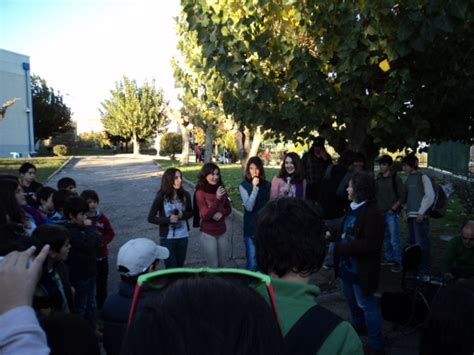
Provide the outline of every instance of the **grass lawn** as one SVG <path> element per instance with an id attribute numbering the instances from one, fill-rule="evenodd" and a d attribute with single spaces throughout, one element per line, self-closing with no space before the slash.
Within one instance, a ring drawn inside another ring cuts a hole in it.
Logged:
<path id="1" fill-rule="evenodd" d="M 29 162 L 33 164 L 37 167 L 37 175 L 36 180 L 39 182 L 44 183 L 48 177 L 68 159 L 68 157 L 39 157 L 37 158 L 21 158 L 17 159 L 9 158 L 0 159 L 0 174 L 7 174 L 18 175 L 18 170 L 21 165 L 26 162 Z"/>

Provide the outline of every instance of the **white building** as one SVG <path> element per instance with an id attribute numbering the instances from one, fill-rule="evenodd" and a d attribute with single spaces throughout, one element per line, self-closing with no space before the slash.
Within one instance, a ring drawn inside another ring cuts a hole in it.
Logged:
<path id="1" fill-rule="evenodd" d="M 18 99 L 15 104 L 9 107 L 5 110 L 4 115 L 0 116 L 0 157 L 11 157 L 13 153 L 19 153 L 25 157 L 30 153 L 34 151 L 34 139 L 31 86 L 30 75 L 30 61 L 28 56 L 0 49 L 0 110 L 4 103 L 12 99 Z"/>

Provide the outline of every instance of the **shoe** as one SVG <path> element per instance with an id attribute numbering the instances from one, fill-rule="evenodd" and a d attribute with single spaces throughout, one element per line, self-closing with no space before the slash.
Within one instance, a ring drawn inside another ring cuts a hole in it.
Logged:
<path id="1" fill-rule="evenodd" d="M 397 263 L 394 263 L 394 264 L 390 269 L 391 272 L 395 273 L 399 273 L 402 271 L 402 267 L 401 264 Z"/>
<path id="2" fill-rule="evenodd" d="M 380 265 L 385 266 L 392 266 L 396 264 L 394 261 L 384 259 L 380 264 Z"/>

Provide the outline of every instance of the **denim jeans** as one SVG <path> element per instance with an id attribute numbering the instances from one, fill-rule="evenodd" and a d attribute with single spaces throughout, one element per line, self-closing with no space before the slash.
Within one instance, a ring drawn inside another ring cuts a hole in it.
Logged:
<path id="1" fill-rule="evenodd" d="M 374 349 L 380 351 L 384 349 L 384 345 L 382 327 L 382 319 L 377 301 L 372 293 L 366 294 L 364 293 L 358 284 L 351 283 L 350 281 L 342 280 L 341 284 L 343 293 L 350 309 L 355 328 L 367 328 L 369 341 L 369 345 Z"/>
<path id="2" fill-rule="evenodd" d="M 76 293 L 75 297 L 75 301 L 76 311 L 81 317 L 89 322 L 93 328 L 95 328 L 96 318 L 96 277 L 91 278 L 77 281 L 73 283 Z"/>
<path id="3" fill-rule="evenodd" d="M 107 283 L 108 285 L 108 276 L 109 270 L 108 257 L 104 257 L 97 261 L 96 291 L 96 296 L 97 307 L 100 311 L 107 297 L 108 293 Z"/>
<path id="4" fill-rule="evenodd" d="M 386 225 L 384 240 L 384 258 L 388 261 L 394 261 L 401 265 L 401 247 L 399 221 L 399 215 L 390 211 L 384 212 L 384 217 Z"/>
<path id="5" fill-rule="evenodd" d="M 187 237 L 183 238 L 172 239 L 164 238 L 160 238 L 160 245 L 164 247 L 168 248 L 170 253 L 169 258 L 164 261 L 166 268 L 176 268 L 183 267 L 186 257 L 188 242 L 188 238 Z"/>
<path id="6" fill-rule="evenodd" d="M 428 275 L 432 274 L 431 273 L 431 252 L 429 230 L 429 218 L 423 219 L 423 222 L 419 223 L 416 222 L 416 218 L 408 218 L 408 244 L 410 245 L 419 244 L 421 248 L 422 254 L 421 264 L 420 269 L 420 273 Z"/>
<path id="7" fill-rule="evenodd" d="M 256 250 L 254 242 L 254 236 L 244 236 L 244 240 L 246 255 L 246 269 L 247 269 L 251 271 L 255 271 L 257 270 L 256 257 Z"/>

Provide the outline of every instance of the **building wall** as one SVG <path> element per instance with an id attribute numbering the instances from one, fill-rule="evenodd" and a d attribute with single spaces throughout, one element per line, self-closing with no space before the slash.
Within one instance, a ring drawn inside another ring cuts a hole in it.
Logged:
<path id="1" fill-rule="evenodd" d="M 10 152 L 17 152 L 25 156 L 34 151 L 34 143 L 31 88 L 29 65 L 30 61 L 28 56 L 0 49 L 0 106 L 6 101 L 15 98 L 21 99 L 7 109 L 5 116 L 0 122 L 0 157 L 11 157 Z"/>

